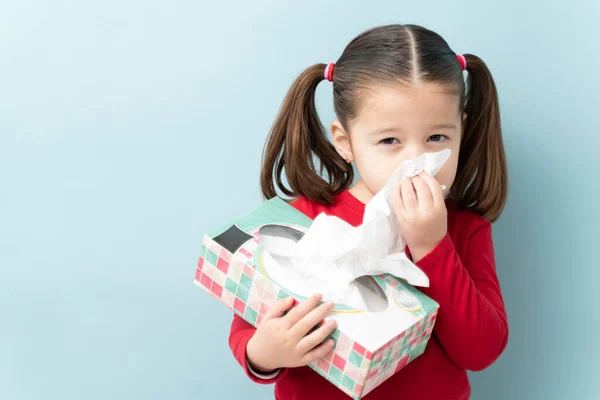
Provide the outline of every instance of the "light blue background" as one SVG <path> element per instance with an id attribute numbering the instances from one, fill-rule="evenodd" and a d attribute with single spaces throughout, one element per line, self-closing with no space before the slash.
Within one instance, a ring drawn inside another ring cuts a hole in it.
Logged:
<path id="1" fill-rule="evenodd" d="M 386 22 L 419 23 L 440 32 L 457 52 L 474 52 L 489 64 L 498 83 L 510 173 L 510 200 L 502 219 L 495 225 L 498 271 L 506 299 L 511 331 L 509 347 L 497 363 L 484 372 L 472 375 L 473 399 L 600 399 L 597 367 L 599 317 L 598 306 L 598 180 L 600 60 L 598 53 L 600 2 L 593 0 L 573 3 L 532 1 L 458 2 L 263 1 L 228 3 L 188 1 L 52 1 L 13 0 L 0 2 L 0 398 L 20 400 L 47 399 L 157 399 L 270 398 L 273 388 L 252 385 L 232 358 L 227 342 L 231 314 L 192 283 L 203 232 L 259 204 L 258 178 L 263 141 L 288 86 L 306 65 L 337 60 L 346 43 L 363 29 Z M 319 87 L 319 109 L 326 125 L 333 119 L 330 85 Z"/>

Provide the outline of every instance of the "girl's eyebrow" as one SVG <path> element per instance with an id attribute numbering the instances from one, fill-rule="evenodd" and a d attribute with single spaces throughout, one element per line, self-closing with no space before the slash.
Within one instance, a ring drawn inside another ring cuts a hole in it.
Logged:
<path id="1" fill-rule="evenodd" d="M 399 126 L 395 127 L 390 127 L 377 129 L 371 132 L 372 135 L 379 134 L 394 132 L 401 132 L 404 130 L 400 127 Z"/>
<path id="2" fill-rule="evenodd" d="M 371 135 L 381 134 L 395 132 L 401 132 L 403 131 L 402 127 L 398 126 L 394 126 L 396 127 L 390 127 L 377 129 L 373 131 L 371 131 Z M 457 128 L 456 124 L 450 123 L 439 123 L 441 124 L 436 124 L 432 126 L 431 127 L 432 130 L 441 129 L 457 129 Z"/>
<path id="3" fill-rule="evenodd" d="M 443 123 L 441 124 L 437 124 L 432 126 L 432 129 L 455 129 L 458 127 L 454 124 L 450 123 Z"/>

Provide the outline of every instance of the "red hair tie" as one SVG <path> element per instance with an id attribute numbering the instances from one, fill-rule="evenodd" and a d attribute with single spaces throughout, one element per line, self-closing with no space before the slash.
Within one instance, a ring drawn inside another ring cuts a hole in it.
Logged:
<path id="1" fill-rule="evenodd" d="M 457 59 L 459 62 L 461 66 L 461 70 L 463 71 L 466 70 L 467 66 L 467 62 L 465 57 L 462 55 L 456 55 Z"/>
<path id="2" fill-rule="evenodd" d="M 335 64 L 333 63 L 329 63 L 325 69 L 324 76 L 324 78 L 331 82 L 333 81 L 333 73 L 335 66 Z"/>

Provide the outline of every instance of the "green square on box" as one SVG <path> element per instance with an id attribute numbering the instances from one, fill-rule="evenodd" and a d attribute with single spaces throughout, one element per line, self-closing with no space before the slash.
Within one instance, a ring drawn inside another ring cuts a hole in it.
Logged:
<path id="1" fill-rule="evenodd" d="M 218 257 L 214 252 L 209 249 L 208 248 L 206 254 L 205 258 L 211 265 L 216 266 L 218 261 Z"/>
<path id="2" fill-rule="evenodd" d="M 240 286 L 247 290 L 249 292 L 251 291 L 251 287 L 252 285 L 253 279 L 247 276 L 246 274 L 242 273 L 240 280 Z"/>
<path id="3" fill-rule="evenodd" d="M 245 303 L 247 303 L 249 295 L 249 292 L 240 286 L 237 291 L 236 295 L 239 299 Z"/>
<path id="4" fill-rule="evenodd" d="M 226 290 L 235 295 L 237 291 L 238 287 L 237 283 L 231 279 L 229 278 L 226 279 L 225 288 Z"/>
<path id="5" fill-rule="evenodd" d="M 328 374 L 330 378 L 333 382 L 338 383 L 341 381 L 343 374 L 343 372 L 333 365 L 331 365 L 329 372 L 329 374 Z"/>
<path id="6" fill-rule="evenodd" d="M 255 324 L 257 319 L 258 314 L 255 310 L 248 306 L 247 306 L 245 310 L 244 318 L 249 322 L 253 324 Z"/>
<path id="7" fill-rule="evenodd" d="M 342 386 L 351 391 L 355 390 L 354 389 L 355 382 L 349 376 L 345 375 L 344 375 L 342 379 Z"/>
<path id="8" fill-rule="evenodd" d="M 331 334 L 331 336 L 337 343 L 337 339 L 338 341 L 340 337 L 340 330 L 336 328 Z"/>
<path id="9" fill-rule="evenodd" d="M 363 357 L 359 354 L 356 351 L 352 350 L 349 357 L 349 361 L 355 366 L 359 368 L 361 367 L 363 359 Z"/>

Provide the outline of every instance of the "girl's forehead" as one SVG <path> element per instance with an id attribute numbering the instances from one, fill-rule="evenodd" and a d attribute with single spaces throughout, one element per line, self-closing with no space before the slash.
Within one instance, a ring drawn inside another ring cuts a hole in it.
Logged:
<path id="1" fill-rule="evenodd" d="M 436 124 L 453 121 L 461 115 L 459 104 L 460 96 L 456 93 L 450 92 L 447 87 L 436 83 L 424 83 L 417 85 L 402 84 L 391 86 L 380 86 L 372 88 L 362 96 L 357 115 L 354 121 L 354 125 L 363 126 L 361 125 L 374 126 L 388 123 L 405 124 L 421 123 L 425 124 L 432 123 Z"/>

